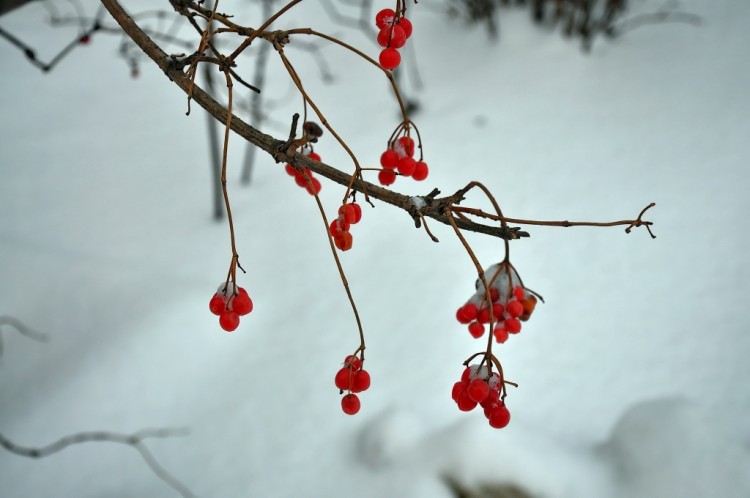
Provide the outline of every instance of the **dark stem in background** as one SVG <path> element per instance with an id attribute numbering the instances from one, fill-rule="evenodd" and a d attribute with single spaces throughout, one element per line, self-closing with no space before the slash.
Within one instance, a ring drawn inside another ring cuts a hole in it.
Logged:
<path id="1" fill-rule="evenodd" d="M 271 44 L 263 43 L 258 50 L 258 54 L 255 65 L 255 77 L 252 85 L 257 88 L 261 88 L 265 85 L 266 65 L 271 48 Z M 259 130 L 263 126 L 264 116 L 262 98 L 261 93 L 253 93 L 251 97 L 250 108 L 250 125 Z M 242 184 L 250 184 L 251 177 L 256 155 L 257 147 L 247 142 L 241 177 Z M 272 15 L 272 5 L 274 0 L 262 0 L 262 18 L 267 19 Z"/>
<path id="2" fill-rule="evenodd" d="M 212 182 L 211 183 L 213 210 L 213 216 L 214 220 L 219 221 L 223 219 L 224 211 L 224 205 L 222 188 L 221 183 L 221 154 L 219 142 L 219 123 L 208 113 L 206 113 L 207 125 L 207 130 L 209 142 L 209 153 Z M 213 67 L 209 65 L 203 65 L 203 73 L 207 88 L 209 94 L 216 98 L 217 96 L 214 84 L 213 77 L 210 72 Z M 211 0 L 207 2 L 207 9 L 213 9 L 213 1 Z M 209 32 L 213 26 L 209 26 Z"/>

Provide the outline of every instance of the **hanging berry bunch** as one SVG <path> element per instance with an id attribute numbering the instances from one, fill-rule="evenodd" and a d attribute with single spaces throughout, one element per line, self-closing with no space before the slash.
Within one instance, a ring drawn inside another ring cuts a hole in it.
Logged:
<path id="1" fill-rule="evenodd" d="M 520 332 L 522 327 L 521 321 L 527 321 L 535 309 L 537 298 L 533 292 L 525 288 L 516 270 L 510 262 L 504 261 L 485 270 L 485 275 L 491 276 L 488 282 L 489 287 L 489 302 L 481 280 L 477 280 L 475 294 L 462 306 L 456 311 L 456 319 L 463 324 L 468 324 L 469 333 L 475 338 L 481 338 L 484 334 L 486 325 L 492 322 L 494 326 L 493 334 L 496 341 L 503 344 L 508 338 L 510 334 L 516 334 Z"/>
<path id="2" fill-rule="evenodd" d="M 340 391 L 341 394 L 348 392 L 342 398 L 341 404 L 343 412 L 349 415 L 353 415 L 359 412 L 361 405 L 359 398 L 356 394 L 367 390 L 370 386 L 371 379 L 369 373 L 363 369 L 363 361 L 355 355 L 350 355 L 345 358 L 343 367 L 336 373 L 334 381 L 335 385 Z"/>
<path id="3" fill-rule="evenodd" d="M 284 165 L 286 172 L 295 179 L 297 185 L 307 190 L 310 195 L 314 195 L 320 192 L 322 187 L 321 182 L 316 178 L 311 170 L 307 168 L 298 168 L 288 163 Z M 317 162 L 321 162 L 321 156 L 315 152 L 311 144 L 317 142 L 317 139 L 322 136 L 323 132 L 322 128 L 316 123 L 311 121 L 306 121 L 303 125 L 303 131 L 304 137 L 302 141 L 305 144 L 300 148 L 300 153 Z"/>
<path id="4" fill-rule="evenodd" d="M 514 384 L 504 380 L 499 362 L 497 364 L 498 371 L 492 372 L 489 361 L 485 358 L 481 364 L 474 364 L 465 368 L 460 381 L 455 383 L 452 390 L 452 397 L 461 411 L 471 411 L 478 405 L 482 407 L 490 426 L 494 428 L 502 428 L 508 425 L 510 418 L 510 413 L 505 404 L 504 400 L 506 395 L 505 384 Z M 488 366 L 483 365 L 486 361 Z"/>
<path id="5" fill-rule="evenodd" d="M 240 322 L 240 317 L 249 314 L 253 309 L 253 303 L 246 290 L 242 287 L 238 287 L 232 282 L 221 284 L 209 303 L 209 309 L 215 315 L 219 316 L 219 323 L 222 329 L 228 332 L 236 330 Z"/>
<path id="6" fill-rule="evenodd" d="M 393 184 L 398 176 L 410 177 L 417 181 L 421 181 L 427 178 L 429 171 L 427 163 L 423 161 L 421 139 L 417 145 L 410 135 L 412 127 L 416 132 L 419 140 L 419 134 L 412 122 L 408 121 L 399 126 L 390 137 L 387 148 L 381 155 L 380 163 L 383 168 L 378 175 L 378 179 L 381 185 L 387 186 Z M 417 146 L 420 152 L 419 160 L 415 160 L 414 156 Z"/>
<path id="7" fill-rule="evenodd" d="M 384 47 L 379 56 L 380 65 L 387 70 L 393 70 L 401 63 L 401 56 L 398 50 L 404 46 L 407 39 L 411 36 L 413 28 L 411 22 L 404 16 L 405 12 L 405 8 L 399 10 L 398 3 L 396 11 L 388 8 L 380 11 L 376 14 L 375 23 L 379 31 L 377 37 L 377 41 L 380 46 Z"/>
<path id="8" fill-rule="evenodd" d="M 360 222 L 362 215 L 362 210 L 359 204 L 355 202 L 349 202 L 341 205 L 338 211 L 338 217 L 332 221 L 329 228 L 331 236 L 333 237 L 334 243 L 339 250 L 344 251 L 351 249 L 353 242 L 353 237 L 349 231 L 351 225 Z"/>

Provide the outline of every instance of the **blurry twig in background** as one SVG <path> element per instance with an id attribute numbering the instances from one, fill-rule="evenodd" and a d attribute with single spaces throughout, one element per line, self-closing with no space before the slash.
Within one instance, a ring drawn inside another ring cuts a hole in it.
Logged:
<path id="1" fill-rule="evenodd" d="M 6 315 L 0 315 L 0 357 L 2 357 L 4 350 L 2 334 L 4 324 L 15 330 L 20 334 L 30 339 L 40 342 L 49 342 L 49 337 L 45 334 L 34 330 L 25 325 L 20 319 Z"/>

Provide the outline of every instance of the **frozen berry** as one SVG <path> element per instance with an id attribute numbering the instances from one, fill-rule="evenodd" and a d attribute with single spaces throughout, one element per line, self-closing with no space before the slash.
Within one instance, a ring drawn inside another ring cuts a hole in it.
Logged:
<path id="1" fill-rule="evenodd" d="M 376 14 L 375 21 L 376 26 L 381 29 L 394 23 L 395 15 L 395 10 L 388 8 L 385 9 L 383 9 Z"/>
<path id="2" fill-rule="evenodd" d="M 344 363 L 345 368 L 351 368 L 355 371 L 359 371 L 362 366 L 362 362 L 357 356 L 350 355 L 345 358 Z"/>
<path id="3" fill-rule="evenodd" d="M 398 152 L 400 157 L 406 156 L 413 157 L 415 148 L 415 142 L 411 137 L 403 136 L 396 140 L 395 151 Z"/>
<path id="4" fill-rule="evenodd" d="M 351 249 L 353 242 L 353 238 L 351 233 L 344 231 L 334 234 L 334 243 L 337 248 L 342 251 L 346 251 Z"/>
<path id="5" fill-rule="evenodd" d="M 467 393 L 470 399 L 478 403 L 482 403 L 487 397 L 489 393 L 489 387 L 487 383 L 483 380 L 479 378 L 474 378 L 470 383 L 467 389 Z"/>

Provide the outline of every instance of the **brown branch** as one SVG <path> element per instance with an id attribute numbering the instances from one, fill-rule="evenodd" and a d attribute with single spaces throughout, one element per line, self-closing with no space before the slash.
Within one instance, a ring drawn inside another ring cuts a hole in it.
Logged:
<path id="1" fill-rule="evenodd" d="M 133 20 L 124 10 L 117 0 L 100 0 L 128 36 L 145 52 L 174 83 L 187 93 L 192 89 L 192 99 L 223 124 L 227 124 L 227 109 L 211 97 L 197 84 L 193 84 L 180 68 L 185 66 L 180 61 L 167 55 Z M 232 116 L 230 125 L 232 130 L 245 139 L 270 155 L 278 162 L 295 162 L 334 182 L 346 186 L 350 184 L 351 176 L 326 164 L 311 160 L 300 154 L 291 154 L 281 147 L 285 142 L 260 132 L 236 116 Z M 402 209 L 408 212 L 412 204 L 410 197 L 357 178 L 352 184 L 353 189 L 360 192 L 366 192 L 369 196 Z M 477 223 L 470 221 L 454 220 L 460 229 L 512 240 L 529 235 L 511 227 L 505 228 Z M 431 200 L 420 212 L 423 216 L 430 217 L 448 226 L 448 220 L 444 212 L 447 207 L 461 201 L 454 196 Z"/>

